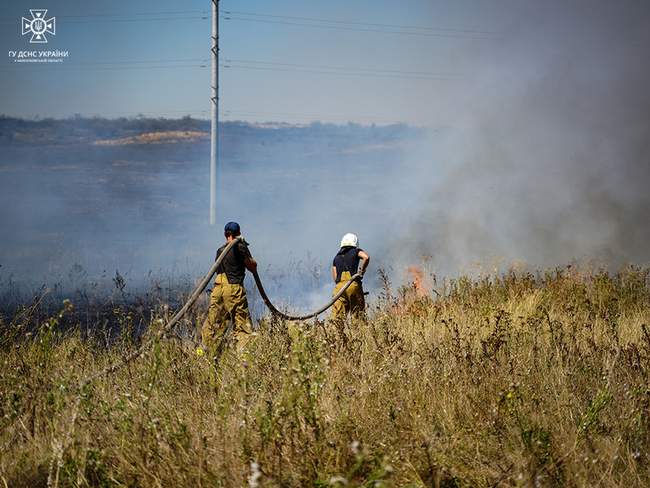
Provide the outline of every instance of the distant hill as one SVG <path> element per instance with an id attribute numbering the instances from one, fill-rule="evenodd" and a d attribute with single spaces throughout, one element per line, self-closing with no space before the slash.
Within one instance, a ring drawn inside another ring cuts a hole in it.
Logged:
<path id="1" fill-rule="evenodd" d="M 156 118 L 115 118 L 117 119 L 76 117 L 65 119 L 51 119 L 29 120 L 0 115 L 0 145 L 35 145 L 96 144 L 105 145 L 169 143 L 173 144 L 205 141 L 209 140 L 210 121 L 186 117 L 178 119 Z M 300 125 L 277 122 L 252 123 L 237 121 L 228 121 L 219 123 L 222 137 L 253 139 L 271 139 L 324 137 L 339 138 L 352 137 L 356 143 L 364 139 L 376 141 L 402 140 L 406 137 L 419 135 L 423 130 L 403 124 L 395 124 L 386 126 L 364 125 L 350 123 L 341 125 L 316 123 Z"/>

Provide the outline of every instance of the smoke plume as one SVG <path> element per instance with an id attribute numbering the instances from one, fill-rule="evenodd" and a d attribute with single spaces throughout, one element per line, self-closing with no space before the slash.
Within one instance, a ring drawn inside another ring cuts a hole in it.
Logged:
<path id="1" fill-rule="evenodd" d="M 624 263 L 647 263 L 650 258 L 650 191 L 650 67 L 646 61 L 650 42 L 650 6 L 647 2 L 555 1 L 513 5 L 511 23 L 490 46 L 477 46 L 475 56 L 460 54 L 458 68 L 467 76 L 450 88 L 436 114 L 444 116 L 452 128 L 429 142 L 411 157 L 421 160 L 420 171 L 408 176 L 430 183 L 430 189 L 420 194 L 423 203 L 409 214 L 409 228 L 388 247 L 401 247 L 401 256 L 432 256 L 435 268 L 451 274 L 470 267 L 475 263 L 507 265 L 519 260 L 537 267 L 562 265 L 575 260 L 594 260 L 601 265 L 618 266 Z"/>

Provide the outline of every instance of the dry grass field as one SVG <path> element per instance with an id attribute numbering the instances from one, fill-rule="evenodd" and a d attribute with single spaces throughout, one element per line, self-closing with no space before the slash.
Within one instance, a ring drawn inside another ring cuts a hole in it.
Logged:
<path id="1" fill-rule="evenodd" d="M 437 288 L 441 295 L 418 294 L 413 286 L 392 290 L 388 282 L 365 322 L 351 322 L 341 329 L 325 323 L 292 325 L 264 320 L 255 341 L 241 357 L 229 349 L 216 366 L 205 356 L 197 355 L 189 341 L 167 339 L 147 342 L 161 323 L 156 318 L 143 338 L 145 354 L 113 374 L 95 381 L 83 389 L 74 425 L 76 385 L 85 377 L 141 345 L 125 333 L 109 347 L 74 331 L 60 332 L 58 324 L 75 304 L 62 305 L 62 313 L 40 323 L 32 335 L 26 336 L 26 312 L 2 323 L 2 366 L 0 370 L 0 482 L 7 487 L 30 487 L 51 485 L 109 487 L 328 486 L 507 487 L 647 486 L 650 482 L 650 282 L 648 270 L 628 268 L 616 274 L 567 268 L 538 274 L 512 273 L 478 279 L 460 278 Z"/>

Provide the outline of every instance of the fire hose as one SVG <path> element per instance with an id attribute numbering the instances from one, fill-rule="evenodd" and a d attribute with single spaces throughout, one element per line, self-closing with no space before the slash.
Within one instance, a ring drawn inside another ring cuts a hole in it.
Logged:
<path id="1" fill-rule="evenodd" d="M 208 284 L 225 257 L 234 246 L 238 242 L 244 238 L 238 237 L 228 243 L 205 276 L 199 283 L 183 306 L 169 321 L 166 325 L 157 332 L 154 338 L 158 339 L 173 328 L 194 304 Z M 267 295 L 257 271 L 253 271 L 253 275 L 256 285 L 265 304 L 273 314 L 283 319 L 291 321 L 306 320 L 314 317 L 322 313 L 328 309 L 344 294 L 347 289 L 353 282 L 362 277 L 361 273 L 356 273 L 332 298 L 329 302 L 315 311 L 309 314 L 297 316 L 293 316 L 282 312 L 275 307 L 270 300 Z M 80 383 L 80 390 L 96 378 L 112 372 L 136 358 L 142 354 L 144 349 L 145 343 L 137 349 L 124 357 L 120 360 L 108 366 L 102 370 L 88 377 Z"/>
<path id="2" fill-rule="evenodd" d="M 110 374 L 143 354 L 146 342 L 134 351 L 99 371 L 80 381 L 77 391 L 77 396 L 65 438 L 54 442 L 54 454 L 49 467 L 47 487 L 58 486 L 59 473 L 63 463 L 63 453 L 65 444 L 70 440 L 76 421 L 84 388 L 97 378 Z M 158 339 L 174 327 L 193 305 L 206 287 L 228 253 L 242 238 L 238 237 L 229 242 L 214 263 L 208 272 L 199 283 L 183 306 L 169 321 L 165 326 L 158 331 L 152 339 Z M 253 275 L 256 285 L 265 304 L 274 315 L 290 321 L 305 320 L 312 318 L 327 310 L 342 296 L 350 285 L 357 279 L 361 277 L 361 273 L 356 273 L 332 298 L 328 303 L 310 314 L 298 316 L 292 316 L 279 311 L 272 303 L 267 295 L 257 271 L 253 271 Z"/>
<path id="3" fill-rule="evenodd" d="M 272 314 L 289 321 L 295 321 L 306 320 L 315 317 L 330 308 L 345 292 L 353 282 L 362 277 L 361 273 L 357 273 L 350 278 L 344 285 L 332 298 L 329 302 L 315 311 L 309 314 L 297 316 L 289 315 L 280 311 L 272 304 L 265 291 L 257 271 L 252 272 L 256 285 L 265 304 Z"/>
<path id="4" fill-rule="evenodd" d="M 49 467 L 47 484 L 48 488 L 58 486 L 59 474 L 60 470 L 63 465 L 63 453 L 65 444 L 70 440 L 76 421 L 84 388 L 97 378 L 110 374 L 144 354 L 145 346 L 154 339 L 159 339 L 176 325 L 197 300 L 210 281 L 225 257 L 237 242 L 244 238 L 238 237 L 228 243 L 207 273 L 194 290 L 183 306 L 148 342 L 143 344 L 134 351 L 99 371 L 87 377 L 80 382 L 77 389 L 77 396 L 65 438 L 54 442 L 54 454 Z M 330 308 L 345 292 L 350 285 L 357 279 L 361 277 L 360 273 L 355 274 L 327 304 L 310 314 L 299 316 L 291 316 L 280 311 L 271 303 L 262 284 L 258 273 L 254 270 L 253 277 L 265 304 L 274 315 L 290 321 L 305 320 L 316 316 Z"/>

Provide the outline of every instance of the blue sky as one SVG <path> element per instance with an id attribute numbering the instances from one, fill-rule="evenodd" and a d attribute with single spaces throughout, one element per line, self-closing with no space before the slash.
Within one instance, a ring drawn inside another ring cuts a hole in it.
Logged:
<path id="1" fill-rule="evenodd" d="M 225 20 L 227 11 L 334 20 L 352 22 L 477 30 L 498 33 L 516 2 L 497 0 L 491 2 L 463 0 L 448 1 L 416 0 L 401 2 L 379 0 L 261 1 L 222 0 L 220 30 L 222 60 L 244 60 L 255 69 L 221 68 L 221 111 L 223 119 L 307 121 L 406 122 L 444 126 L 446 121 L 436 115 L 436 100 L 450 96 L 449 87 L 457 77 L 473 76 L 459 60 L 459 53 L 471 52 L 474 57 L 495 41 L 468 39 L 473 35 L 452 31 L 424 31 L 435 35 L 410 35 L 374 32 L 372 27 L 359 24 L 334 24 L 342 30 L 292 24 L 323 23 L 274 17 L 233 14 L 229 16 L 250 20 Z M 209 0 L 148 0 L 130 1 L 32 0 L 3 2 L 0 9 L 2 56 L 0 72 L 3 97 L 0 112 L 15 116 L 65 117 L 73 114 L 115 116 L 124 115 L 179 116 L 187 113 L 206 118 L 209 107 Z M 29 8 L 48 8 L 48 15 L 57 16 L 57 32 L 46 45 L 30 45 L 27 36 L 20 35 L 20 17 L 29 15 Z M 70 58 L 61 66 L 11 64 L 7 51 L 38 48 L 69 50 Z M 338 69 L 322 74 L 321 65 L 355 69 L 354 73 Z M 428 73 L 446 75 L 452 79 L 431 79 Z M 403 72 L 427 72 L 423 79 Z M 405 31 L 400 28 L 380 27 L 376 30 Z M 366 68 L 393 72 L 363 72 Z M 290 65 L 251 63 L 247 61 Z"/>

